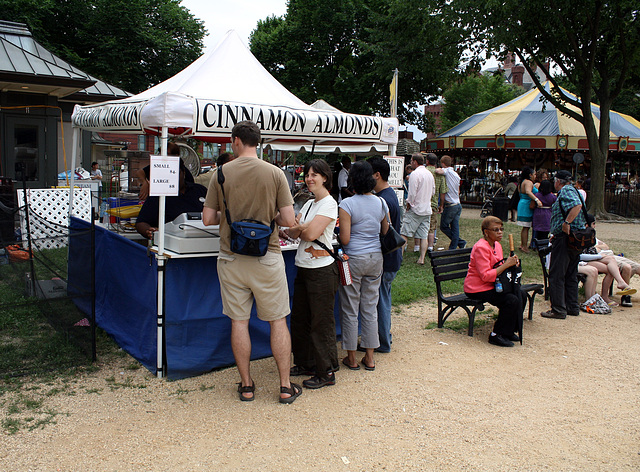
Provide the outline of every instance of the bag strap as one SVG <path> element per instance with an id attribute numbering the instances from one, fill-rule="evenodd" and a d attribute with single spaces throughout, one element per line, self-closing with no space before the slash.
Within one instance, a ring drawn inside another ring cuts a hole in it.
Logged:
<path id="1" fill-rule="evenodd" d="M 326 245 L 317 239 L 316 238 L 313 242 L 320 246 L 323 249 L 328 252 L 330 256 L 332 256 L 335 260 L 339 262 L 343 262 L 343 258 L 342 260 L 337 254 L 337 251 L 334 251 L 331 249 Z M 343 247 L 338 235 L 338 247 Z"/>
<path id="2" fill-rule="evenodd" d="M 224 189 L 224 185 L 225 179 L 224 175 L 222 171 L 222 165 L 217 168 L 217 180 L 221 188 L 223 196 L 223 201 L 225 208 L 225 214 L 228 225 L 231 227 L 232 223 Z M 272 233 L 275 226 L 275 220 L 271 220 L 270 227 Z M 262 224 L 262 222 L 255 220 L 249 220 L 251 221 Z"/>
<path id="3" fill-rule="evenodd" d="M 219 166 L 217 172 L 217 176 L 218 182 L 221 188 L 223 196 L 223 201 L 225 208 L 225 214 L 228 225 L 231 227 L 232 223 L 230 216 L 230 211 L 229 213 L 228 205 L 226 200 L 226 196 L 224 190 L 224 185 L 225 179 L 224 175 L 222 171 L 222 166 Z"/>
<path id="4" fill-rule="evenodd" d="M 392 224 L 389 217 L 389 211 L 385 212 L 385 219 L 387 219 L 390 228 L 391 226 L 392 228 Z M 384 213 L 384 203 L 382 202 L 383 198 L 378 195 L 376 195 L 381 201 L 381 203 L 383 211 Z"/>

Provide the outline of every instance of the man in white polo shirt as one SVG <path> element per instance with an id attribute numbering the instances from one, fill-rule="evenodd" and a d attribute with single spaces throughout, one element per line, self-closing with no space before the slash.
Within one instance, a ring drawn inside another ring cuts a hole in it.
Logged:
<path id="1" fill-rule="evenodd" d="M 435 182 L 433 174 L 424 167 L 424 157 L 420 152 L 412 155 L 411 165 L 413 169 L 409 177 L 409 190 L 406 202 L 406 210 L 403 220 L 401 234 L 406 239 L 412 237 L 416 239 L 420 239 L 420 251 L 417 264 L 423 265 L 427 249 L 427 241 L 432 211 L 431 204 L 431 199 L 435 192 Z"/>

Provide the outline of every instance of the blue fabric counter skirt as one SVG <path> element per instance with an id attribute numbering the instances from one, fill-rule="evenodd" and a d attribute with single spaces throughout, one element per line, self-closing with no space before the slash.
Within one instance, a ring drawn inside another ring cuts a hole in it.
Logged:
<path id="1" fill-rule="evenodd" d="M 231 366 L 235 363 L 230 343 L 231 321 L 222 312 L 219 282 L 216 269 L 216 256 L 200 258 L 171 259 L 166 263 L 165 306 L 165 338 L 166 374 L 169 379 L 178 379 L 201 374 L 218 368 Z M 111 336 L 122 348 L 155 374 L 157 354 L 157 310 L 156 306 L 157 288 L 157 264 L 154 256 L 149 257 L 145 247 L 97 226 L 95 248 L 96 272 L 96 324 Z M 72 297 L 73 291 L 90 294 L 90 236 L 88 223 L 72 217 L 72 234 L 69 245 L 69 290 Z M 254 306 L 250 322 L 252 342 L 252 360 L 271 356 L 269 323 L 257 319 Z M 296 270 L 294 260 L 296 251 L 283 251 L 291 300 Z M 86 314 L 91 314 L 91 299 L 87 297 L 73 298 L 77 306 Z M 339 335 L 339 321 L 336 316 L 336 327 Z"/>

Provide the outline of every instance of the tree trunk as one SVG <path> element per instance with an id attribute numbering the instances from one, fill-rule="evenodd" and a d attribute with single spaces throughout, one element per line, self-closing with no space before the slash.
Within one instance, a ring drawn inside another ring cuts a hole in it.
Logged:
<path id="1" fill-rule="evenodd" d="M 604 198 L 605 178 L 606 164 L 608 153 L 603 151 L 599 146 L 590 145 L 590 151 L 591 163 L 590 174 L 591 180 L 589 200 L 587 205 L 589 213 L 594 214 L 597 218 L 606 215 L 604 204 Z"/>
<path id="2" fill-rule="evenodd" d="M 610 124 L 609 110 L 611 106 L 601 106 L 600 111 L 600 128 L 598 133 L 591 111 L 591 105 L 590 101 L 583 98 L 582 105 L 583 123 L 589 145 L 589 153 L 591 161 L 590 178 L 591 176 L 590 195 L 587 206 L 589 212 L 597 217 L 602 217 L 607 215 L 604 205 L 604 198 L 606 166 L 608 155 Z"/>

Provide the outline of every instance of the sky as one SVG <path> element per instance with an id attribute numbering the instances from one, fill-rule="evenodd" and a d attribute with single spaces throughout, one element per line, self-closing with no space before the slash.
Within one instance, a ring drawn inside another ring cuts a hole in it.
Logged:
<path id="1" fill-rule="evenodd" d="M 203 21 L 208 33 L 204 40 L 205 50 L 213 49 L 229 30 L 234 29 L 248 47 L 249 36 L 256 27 L 259 20 L 263 20 L 270 16 L 283 16 L 286 12 L 288 0 L 182 0 L 181 5 L 185 7 L 197 18 Z"/>

